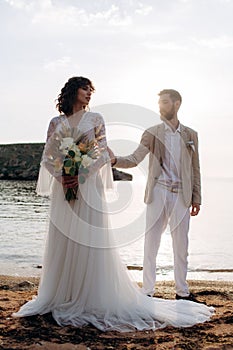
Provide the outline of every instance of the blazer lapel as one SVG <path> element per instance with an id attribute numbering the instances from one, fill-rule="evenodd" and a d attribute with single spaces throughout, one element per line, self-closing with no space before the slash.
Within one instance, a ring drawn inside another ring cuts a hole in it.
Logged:
<path id="1" fill-rule="evenodd" d="M 185 126 L 181 124 L 180 127 L 181 137 L 183 141 L 185 146 L 186 146 L 187 143 L 189 139 L 189 134 L 188 136 L 187 130 Z"/>
<path id="2" fill-rule="evenodd" d="M 159 124 L 157 128 L 156 138 L 157 138 L 159 142 L 158 141 L 159 153 L 159 159 L 162 160 L 163 162 L 165 155 L 165 128 L 164 124 Z M 163 163 L 160 161 L 161 165 Z"/>
<path id="3" fill-rule="evenodd" d="M 165 157 L 165 127 L 163 123 L 161 124 L 159 124 L 156 130 L 155 137 L 155 143 L 159 142 L 157 143 L 159 144 L 155 144 L 155 153 L 157 154 L 157 158 L 161 161 L 159 162 L 162 163 L 161 160 L 163 161 Z M 189 133 L 186 127 L 182 124 L 180 124 L 180 133 L 182 141 L 181 144 L 181 159 L 184 159 L 184 153 L 187 152 L 187 142 L 189 141 L 190 137 Z"/>
<path id="4" fill-rule="evenodd" d="M 181 124 L 180 133 L 181 131 L 181 164 L 182 164 L 186 163 L 191 162 L 191 158 L 189 153 L 188 150 L 187 143 L 190 139 L 190 134 L 188 130 L 185 126 Z"/>

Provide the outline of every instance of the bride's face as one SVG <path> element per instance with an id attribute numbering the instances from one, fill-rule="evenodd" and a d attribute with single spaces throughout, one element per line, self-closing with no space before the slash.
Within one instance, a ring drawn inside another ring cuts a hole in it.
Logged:
<path id="1" fill-rule="evenodd" d="M 87 85 L 87 86 L 79 88 L 77 94 L 77 98 L 76 103 L 81 104 L 83 106 L 87 106 L 89 104 L 93 90 L 91 87 L 92 86 Z"/>

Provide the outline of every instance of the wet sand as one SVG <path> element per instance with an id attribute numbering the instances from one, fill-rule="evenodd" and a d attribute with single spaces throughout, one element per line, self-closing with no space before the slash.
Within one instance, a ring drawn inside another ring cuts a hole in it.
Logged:
<path id="1" fill-rule="evenodd" d="M 167 350 L 171 349 L 200 350 L 204 349 L 213 350 L 221 349 L 226 350 L 233 350 L 233 282 L 215 281 L 189 281 L 190 289 L 200 301 L 215 307 L 216 311 L 210 321 L 203 324 L 199 324 L 189 328 L 179 328 L 167 327 L 162 330 L 152 331 L 138 331 L 126 333 L 112 332 L 103 333 L 92 326 L 88 326 L 83 328 L 76 328 L 71 326 L 65 327 L 57 326 L 50 313 L 43 316 L 35 316 L 18 319 L 12 318 L 11 314 L 19 309 L 22 304 L 31 299 L 33 295 L 36 295 L 39 279 L 34 277 L 22 277 L 0 276 L 0 349 L 8 350 L 13 349 L 28 350 L 100 350 L 106 349 L 129 350 L 139 350 L 146 349 Z M 174 286 L 173 282 L 158 282 L 157 286 L 158 291 L 156 296 L 168 299 L 174 299 Z"/>

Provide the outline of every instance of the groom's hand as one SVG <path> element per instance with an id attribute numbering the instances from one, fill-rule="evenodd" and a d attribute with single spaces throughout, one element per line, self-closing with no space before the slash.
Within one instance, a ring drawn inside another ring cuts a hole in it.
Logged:
<path id="1" fill-rule="evenodd" d="M 193 202 L 190 214 L 191 216 L 195 216 L 198 215 L 198 214 L 200 210 L 200 204 L 194 203 Z"/>

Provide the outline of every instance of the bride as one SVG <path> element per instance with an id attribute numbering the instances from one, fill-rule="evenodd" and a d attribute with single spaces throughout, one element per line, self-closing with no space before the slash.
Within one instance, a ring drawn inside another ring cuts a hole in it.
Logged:
<path id="1" fill-rule="evenodd" d="M 94 90 L 92 83 L 89 79 L 81 77 L 73 77 L 68 80 L 58 97 L 57 107 L 61 115 L 52 119 L 49 126 L 47 140 L 43 154 L 37 187 L 37 193 L 41 195 L 49 195 L 51 199 L 49 229 L 45 251 L 42 274 L 37 297 L 23 305 L 14 317 L 22 317 L 51 312 L 58 325 L 72 325 L 78 327 L 90 324 L 103 331 L 114 330 L 122 332 L 136 330 L 155 330 L 170 325 L 177 327 L 187 327 L 209 320 L 214 309 L 205 305 L 183 300 L 166 300 L 155 298 L 150 298 L 142 294 L 137 284 L 131 281 L 126 268 L 121 261 L 117 251 L 114 247 L 108 222 L 107 208 L 105 202 L 105 189 L 112 186 L 112 175 L 109 152 L 106 141 L 104 120 L 100 114 L 91 112 L 86 110 Z"/>

